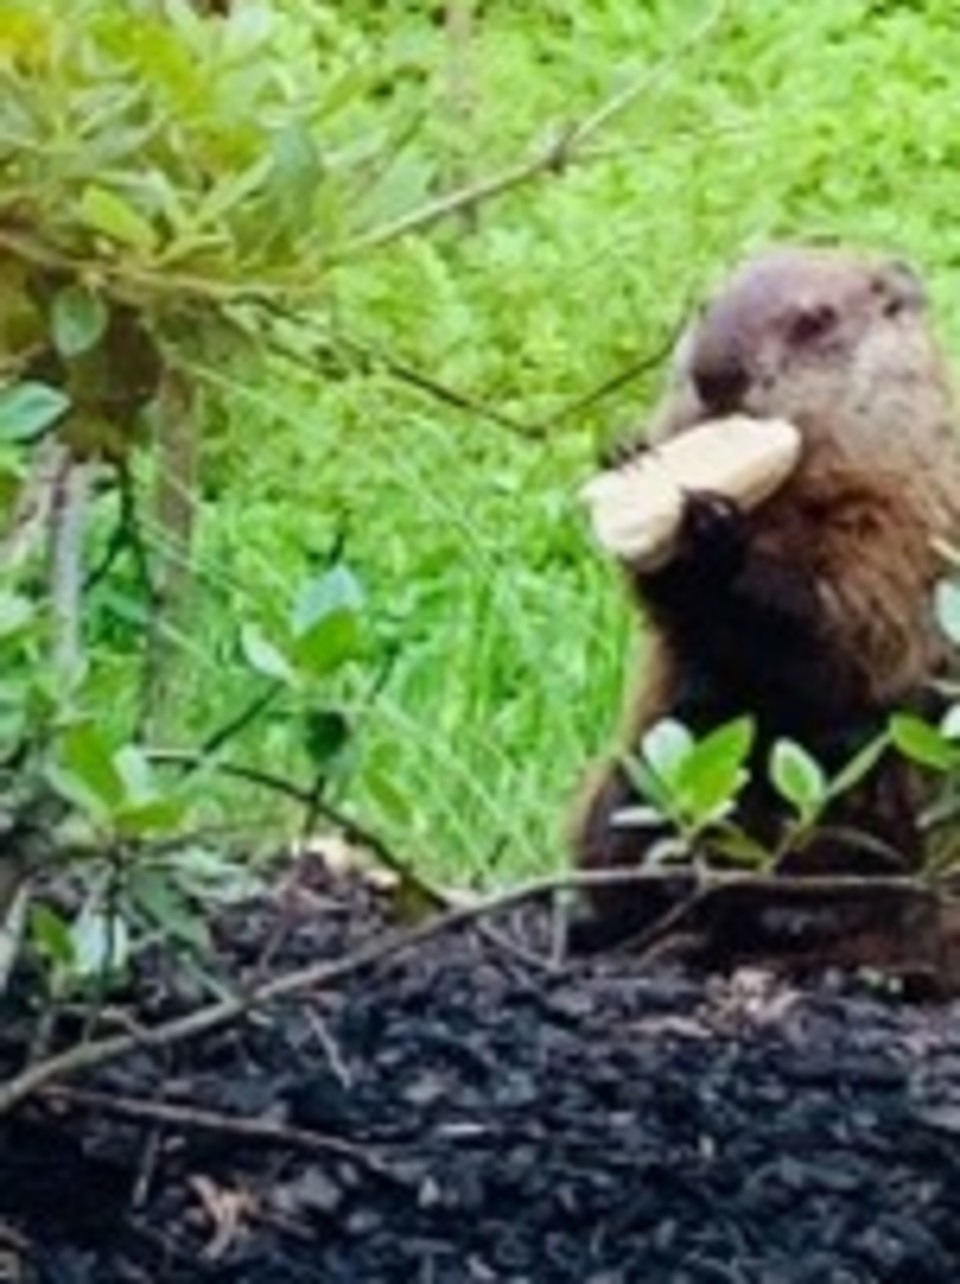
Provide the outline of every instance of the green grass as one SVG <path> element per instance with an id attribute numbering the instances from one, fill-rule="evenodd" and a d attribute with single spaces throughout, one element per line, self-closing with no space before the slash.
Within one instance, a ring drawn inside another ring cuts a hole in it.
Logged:
<path id="1" fill-rule="evenodd" d="M 881 248 L 916 261 L 931 279 L 945 334 L 960 346 L 960 140 L 960 29 L 948 3 L 905 6 L 849 0 L 780 5 L 744 0 L 699 44 L 676 53 L 706 6 L 609 0 L 593 5 L 557 0 L 533 10 L 505 3 L 489 5 L 474 51 L 477 103 L 469 140 L 445 123 L 441 98 L 397 165 L 466 155 L 477 177 L 511 162 L 553 123 L 584 117 L 625 78 L 647 67 L 648 91 L 592 145 L 594 155 L 562 176 L 545 176 L 482 210 L 473 229 L 454 223 L 345 263 L 330 281 L 338 326 L 523 423 L 548 427 L 537 441 L 438 402 L 379 371 L 338 379 L 284 366 L 207 373 L 216 408 L 208 459 L 214 492 L 204 514 L 197 560 L 210 576 L 189 623 L 191 662 L 182 688 L 185 728 L 208 726 L 220 705 L 242 699 L 249 681 L 231 661 L 231 627 L 240 615 L 270 616 L 344 529 L 347 557 L 369 590 L 371 658 L 335 691 L 357 718 L 356 762 L 343 787 L 345 803 L 431 874 L 456 881 L 517 877 L 563 860 L 563 823 L 584 767 L 614 735 L 633 649 L 630 613 L 616 575 L 591 546 L 575 497 L 600 440 L 643 418 L 660 374 L 653 373 L 578 416 L 560 418 L 563 409 L 642 356 L 654 353 L 722 267 L 751 247 L 781 238 L 829 237 Z M 416 73 L 403 92 L 421 101 L 441 83 L 443 39 L 412 3 L 374 12 L 369 29 L 386 22 L 394 39 L 417 36 Z M 287 768 L 297 759 L 282 722 L 252 732 L 242 753 Z M 390 656 L 385 686 L 371 702 L 364 694 Z"/>
<path id="2" fill-rule="evenodd" d="M 302 383 L 269 400 L 238 386 L 231 392 L 231 435 L 270 442 L 269 460 L 244 446 L 221 463 L 231 482 L 207 514 L 199 557 L 211 571 L 208 604 L 191 618 L 192 660 L 184 668 L 190 714 L 184 735 L 198 734 L 228 693 L 236 706 L 250 680 L 221 661 L 226 614 L 266 617 L 289 601 L 298 583 L 344 530 L 346 558 L 367 589 L 371 657 L 331 692 L 355 718 L 357 762 L 346 786 L 346 803 L 433 873 L 452 880 L 536 871 L 557 863 L 563 852 L 562 827 L 588 753 L 600 750 L 617 722 L 616 698 L 629 648 L 628 623 L 615 573 L 593 554 L 575 494 L 576 483 L 592 469 L 590 442 L 573 433 L 549 446 L 520 441 L 499 428 L 478 433 L 385 381 L 369 380 L 325 392 Z M 280 723 L 252 729 L 237 753 L 265 765 L 293 771 L 297 758 Z M 386 678 L 374 699 L 365 695 L 381 670 Z"/>

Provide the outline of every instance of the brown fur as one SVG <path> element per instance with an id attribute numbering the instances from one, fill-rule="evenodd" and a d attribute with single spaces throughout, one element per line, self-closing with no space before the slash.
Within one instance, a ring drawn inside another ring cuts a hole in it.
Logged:
<path id="1" fill-rule="evenodd" d="M 801 466 L 781 491 L 753 514 L 738 517 L 740 550 L 722 570 L 701 533 L 668 569 L 648 576 L 626 568 L 648 616 L 652 634 L 643 683 L 630 716 L 624 746 L 634 748 L 647 728 L 666 715 L 678 716 L 700 732 L 739 713 L 752 712 L 759 727 L 758 768 L 776 736 L 795 736 L 831 766 L 844 762 L 896 707 L 922 704 L 948 656 L 932 610 L 932 591 L 944 568 L 935 541 L 960 539 L 960 448 L 950 379 L 929 327 L 922 287 L 907 268 L 840 250 L 782 249 L 750 261 L 734 274 L 680 342 L 670 387 L 654 417 L 648 438 L 659 442 L 726 412 L 787 418 L 800 427 L 804 444 Z M 916 782 L 893 757 L 842 807 L 837 823 L 861 827 L 912 862 L 919 859 Z M 594 779 L 575 835 L 579 862 L 589 869 L 641 862 L 650 838 L 614 823 L 614 813 L 635 799 L 622 768 L 613 761 Z M 764 786 L 749 789 L 742 820 L 763 838 L 775 837 L 783 821 L 782 809 Z M 606 921 L 641 921 L 653 907 L 637 905 L 636 894 L 609 890 L 594 897 L 594 907 Z"/>

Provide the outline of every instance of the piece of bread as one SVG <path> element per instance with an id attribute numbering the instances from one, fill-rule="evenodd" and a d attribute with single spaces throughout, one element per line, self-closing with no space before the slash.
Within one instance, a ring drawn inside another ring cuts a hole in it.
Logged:
<path id="1" fill-rule="evenodd" d="M 747 510 L 757 507 L 788 479 L 801 457 L 801 435 L 794 425 L 783 419 L 758 420 L 743 415 L 710 421 L 683 433 L 646 452 L 617 469 L 602 472 L 589 481 L 581 493 L 590 508 L 595 536 L 602 547 L 642 571 L 653 571 L 669 562 L 674 555 L 687 492 L 707 491 L 726 496 Z"/>

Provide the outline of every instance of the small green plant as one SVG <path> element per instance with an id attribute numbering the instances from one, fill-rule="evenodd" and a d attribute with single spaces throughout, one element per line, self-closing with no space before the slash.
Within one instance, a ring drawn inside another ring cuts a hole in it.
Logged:
<path id="1" fill-rule="evenodd" d="M 669 820 L 685 849 L 695 850 L 699 844 L 723 831 L 750 776 L 748 764 L 755 740 L 755 725 L 750 718 L 739 718 L 717 728 L 698 741 L 685 725 L 674 719 L 664 719 L 653 726 L 642 739 L 639 756 L 626 759 L 627 769 L 634 783 L 653 810 L 630 810 L 617 819 L 624 824 L 644 824 Z"/>
<path id="2" fill-rule="evenodd" d="M 157 751 L 158 734 L 171 724 L 172 660 L 200 502 L 199 441 L 205 427 L 196 364 L 239 362 L 272 342 L 274 313 L 321 322 L 331 268 L 355 233 L 392 212 L 377 196 L 393 162 L 392 110 L 367 98 L 382 64 L 354 46 L 331 12 L 295 15 L 282 5 L 253 3 L 214 18 L 179 0 L 144 0 L 133 15 L 101 0 L 78 0 L 67 15 L 55 0 L 8 4 L 0 33 L 0 277 L 5 303 L 0 329 L 0 593 L 0 810 L 9 830 L 0 894 L 0 922 L 15 953 L 20 923 L 58 994 L 75 981 L 118 976 L 152 931 L 198 945 L 205 937 L 185 876 L 191 832 L 210 819 L 209 797 L 226 748 L 245 727 L 280 722 L 311 773 L 308 785 L 286 791 L 299 804 L 321 799 L 330 774 L 344 765 L 350 729 L 330 693 L 361 647 L 362 594 L 343 564 L 307 583 L 286 620 L 242 627 L 227 669 L 262 687 L 239 712 L 223 694 L 215 704 L 218 727 L 185 749 Z M 109 603 L 108 619 L 123 615 L 138 652 L 124 672 L 99 633 L 92 601 Z M 236 629 L 234 616 L 220 619 L 220 651 Z"/>
<path id="3" fill-rule="evenodd" d="M 782 737 L 772 745 L 765 767 L 766 781 L 789 807 L 779 836 L 763 842 L 737 819 L 737 806 L 754 780 L 756 729 L 752 720 L 744 716 L 717 727 L 698 741 L 686 726 L 670 718 L 657 723 L 642 739 L 639 756 L 626 759 L 626 767 L 646 806 L 625 809 L 618 817 L 618 823 L 670 830 L 669 854 L 682 859 L 712 855 L 753 867 L 773 868 L 788 854 L 801 850 L 828 826 L 831 805 L 862 783 L 894 741 L 893 732 L 872 737 L 841 769 L 829 777 L 820 763 L 798 742 Z"/>
<path id="4" fill-rule="evenodd" d="M 779 739 L 772 747 L 768 767 L 768 778 L 774 789 L 793 810 L 773 853 L 773 865 L 792 852 L 800 852 L 810 841 L 831 828 L 830 807 L 856 788 L 867 778 L 890 748 L 891 736 L 885 730 L 870 739 L 834 775 L 828 775 L 814 756 L 801 743 L 788 739 Z M 870 846 L 865 836 L 849 833 L 843 836 L 853 845 L 862 840 L 862 846 Z"/>
<path id="5" fill-rule="evenodd" d="M 92 715 L 112 754 L 131 744 L 153 760 L 140 700 L 142 642 L 151 631 L 176 680 L 160 686 L 163 740 L 185 756 L 227 765 L 227 755 L 288 777 L 326 762 L 331 788 L 348 778 L 356 811 L 443 880 L 513 878 L 563 861 L 562 822 L 583 763 L 608 742 L 628 663 L 629 618 L 618 587 L 585 539 L 570 497 L 592 467 L 595 441 L 640 418 L 662 375 L 655 355 L 720 265 L 769 240 L 822 236 L 868 243 L 921 262 L 943 300 L 955 294 L 956 256 L 949 230 L 958 195 L 951 90 L 960 39 L 948 5 L 869 6 L 859 0 L 780 7 L 751 0 L 691 41 L 712 4 L 556 6 L 533 18 L 520 6 L 484 5 L 468 50 L 476 75 L 468 111 L 447 110 L 445 33 L 433 7 L 247 0 L 214 19 L 184 0 L 9 0 L 0 29 L 0 144 L 5 170 L 0 202 L 0 509 L 6 534 L 48 446 L 63 445 L 95 466 L 79 584 L 83 662 L 69 707 L 48 661 L 74 604 L 50 617 L 44 560 L 13 590 L 34 616 L 0 688 L 0 741 L 11 746 L 2 805 L 18 818 L 51 788 L 37 768 L 61 728 Z M 343 529 L 374 608 L 375 708 L 364 703 L 374 680 L 347 667 L 312 676 L 283 604 L 295 597 L 306 563 Z M 648 85 L 590 141 L 583 161 L 544 170 L 456 220 L 417 221 L 418 208 L 442 208 L 453 169 L 468 183 L 515 168 L 639 74 Z M 798 836 L 830 816 L 823 777 L 782 749 L 777 769 Z M 733 842 L 735 807 L 725 813 L 692 773 L 675 807 L 689 836 Z M 171 573 L 189 561 L 203 582 L 182 616 L 168 609 Z M 948 715 L 922 751 L 947 765 L 960 717 Z M 158 835 L 138 841 L 137 870 L 168 861 Z M 205 821 L 221 785 L 195 769 Z M 179 785 L 170 764 L 155 772 L 157 790 Z M 279 327 L 296 363 L 272 349 Z M 440 402 L 429 383 L 466 394 Z M 896 733 L 919 754 L 918 731 Z"/>
<path id="6" fill-rule="evenodd" d="M 245 624 L 239 627 L 238 652 L 241 667 L 263 684 L 243 709 L 208 735 L 200 747 L 164 752 L 112 731 L 98 714 L 83 676 L 65 685 L 42 659 L 47 640 L 46 611 L 28 596 L 12 589 L 0 596 L 0 653 L 6 674 L 0 689 L 0 819 L 4 826 L 4 858 L 0 881 L 0 924 L 4 925 L 0 991 L 16 959 L 21 934 L 46 979 L 47 992 L 54 998 L 101 988 L 124 976 L 138 951 L 158 939 L 201 958 L 210 944 L 205 924 L 207 902 L 229 889 L 249 890 L 250 876 L 203 841 L 205 807 L 221 773 L 281 792 L 301 809 L 308 829 L 338 772 L 345 771 L 351 739 L 350 723 L 329 700 L 329 681 L 362 657 L 366 643 L 361 586 L 345 564 L 339 563 L 306 582 L 270 637 L 265 627 Z M 305 783 L 240 767 L 226 757 L 241 730 L 261 722 L 268 711 L 299 730 Z"/>

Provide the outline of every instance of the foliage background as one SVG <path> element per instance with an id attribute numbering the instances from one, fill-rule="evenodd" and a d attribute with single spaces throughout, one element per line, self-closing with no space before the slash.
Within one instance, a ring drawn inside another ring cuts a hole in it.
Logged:
<path id="1" fill-rule="evenodd" d="M 328 692 L 353 729 L 336 784 L 344 803 L 429 874 L 457 881 L 519 876 L 563 861 L 563 824 L 586 764 L 610 742 L 636 655 L 632 623 L 616 576 L 591 546 L 575 496 L 602 442 L 642 419 L 657 389 L 661 354 L 692 305 L 729 261 L 770 240 L 824 238 L 864 244 L 912 259 L 929 278 L 946 339 L 960 345 L 957 94 L 960 30 L 946 1 L 816 0 L 802 6 L 738 0 L 719 7 L 692 0 L 550 0 L 532 7 L 491 0 L 476 11 L 468 40 L 454 43 L 437 4 L 237 0 L 230 22 L 263 32 L 257 56 L 288 87 L 286 101 L 325 103 L 308 121 L 332 195 L 314 206 L 317 222 L 287 232 L 303 236 L 300 320 L 286 329 L 287 356 L 263 335 L 230 359 L 179 334 L 184 361 L 203 388 L 203 492 L 194 550 L 198 585 L 168 642 L 180 659 L 168 734 L 194 740 L 250 694 L 235 635 L 238 618 L 270 619 L 308 572 L 341 548 L 369 595 L 366 654 Z M 390 228 L 443 193 L 511 167 L 628 87 L 637 92 L 558 172 L 542 170 L 499 197 L 401 236 Z M 132 699 L 136 623 L 115 583 L 91 601 L 101 707 L 119 720 Z M 295 770 L 300 750 L 287 719 L 253 724 L 236 754 L 273 770 Z M 260 210 L 228 271 L 267 279 L 256 247 L 274 212 Z M 400 364 L 468 397 L 475 409 L 457 408 L 396 375 Z M 138 48 L 140 76 L 181 73 L 148 42 Z M 115 5 L 84 0 L 80 22 L 120 22 Z M 651 366 L 602 399 L 592 394 L 626 370 Z M 141 3 L 129 9 L 146 18 L 188 6 Z M 256 133 L 235 143 L 256 150 Z"/>

